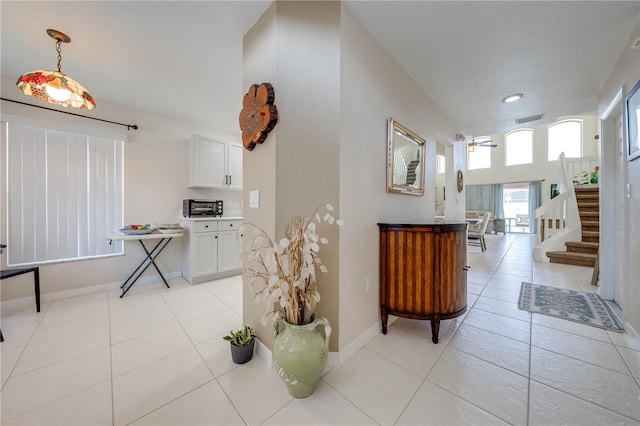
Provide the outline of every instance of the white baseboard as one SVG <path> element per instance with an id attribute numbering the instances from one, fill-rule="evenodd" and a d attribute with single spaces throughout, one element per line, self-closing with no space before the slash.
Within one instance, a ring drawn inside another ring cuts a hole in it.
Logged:
<path id="1" fill-rule="evenodd" d="M 335 352 L 330 352 L 328 357 L 327 364 L 322 374 L 324 374 L 341 365 L 358 352 L 362 348 L 382 332 L 380 323 L 376 323 L 355 339 L 341 351 Z M 273 366 L 273 355 L 271 350 L 259 340 L 257 340 L 256 353 L 267 366 Z M 398 318 L 390 315 L 388 325 L 390 325 Z"/>
<path id="2" fill-rule="evenodd" d="M 256 339 L 257 343 L 256 348 L 256 353 L 263 363 L 269 367 L 273 366 L 273 362 L 272 351 L 258 339 Z"/>
<path id="3" fill-rule="evenodd" d="M 41 293 L 41 303 L 43 303 L 79 296 L 96 293 L 104 291 L 118 290 L 122 284 L 122 281 L 118 281 L 73 289 L 55 292 Z M 35 305 L 35 299 L 33 295 L 27 297 L 5 300 L 0 303 L 0 309 L 9 309 L 22 307 L 31 305 Z M 159 275 L 152 275 L 139 278 L 134 286 L 139 284 L 162 283 L 162 280 Z M 169 273 L 163 273 L 164 277 L 168 280 L 181 277 L 182 275 L 180 271 Z"/>
<path id="4" fill-rule="evenodd" d="M 636 340 L 640 340 L 640 336 L 638 332 L 634 329 L 628 321 L 625 321 L 623 327 L 625 332 L 627 333 L 631 336 Z"/>
<path id="5" fill-rule="evenodd" d="M 368 328 L 365 332 L 361 334 L 353 340 L 340 351 L 336 353 L 337 357 L 335 367 L 343 364 L 354 355 L 362 348 L 381 333 L 381 326 L 379 322 L 376 322 L 375 324 Z M 390 316 L 388 324 L 389 326 L 396 318 Z"/>

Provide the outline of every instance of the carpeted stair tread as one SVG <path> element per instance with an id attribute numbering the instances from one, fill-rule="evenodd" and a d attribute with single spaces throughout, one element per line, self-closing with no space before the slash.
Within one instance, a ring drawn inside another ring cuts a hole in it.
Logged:
<path id="1" fill-rule="evenodd" d="M 581 218 L 581 223 L 583 224 L 586 222 L 590 222 L 590 224 L 597 227 L 599 224 L 600 223 L 599 220 L 593 220 L 595 219 L 590 217 L 588 218 Z M 599 230 L 599 228 L 596 228 L 596 230 Z"/>
<path id="2" fill-rule="evenodd" d="M 599 205 L 599 186 L 597 185 L 578 185 L 574 186 L 575 193 L 581 225 L 582 241 L 568 242 L 565 243 L 566 251 L 555 251 L 547 252 L 550 262 L 591 267 L 595 266 L 599 243 L 600 206 Z"/>
<path id="3" fill-rule="evenodd" d="M 567 247 L 567 252 L 582 253 L 592 254 L 596 255 L 599 247 L 599 243 L 593 242 L 575 242 L 565 242 L 565 246 Z"/>
<path id="4" fill-rule="evenodd" d="M 571 264 L 571 265 L 586 266 L 592 267 L 595 266 L 596 258 L 595 254 L 580 253 L 563 251 L 552 251 L 546 253 L 552 263 Z"/>
<path id="5" fill-rule="evenodd" d="M 595 231 L 582 231 L 582 241 L 587 242 L 599 242 L 599 232 Z"/>
<path id="6" fill-rule="evenodd" d="M 576 196 L 578 204 L 583 203 L 598 203 L 599 201 L 599 195 L 578 195 Z"/>
<path id="7" fill-rule="evenodd" d="M 598 232 L 599 230 L 599 222 L 591 221 L 583 221 L 585 220 L 581 221 L 583 231 L 591 231 Z"/>
<path id="8" fill-rule="evenodd" d="M 581 209 L 587 209 L 590 211 L 598 211 L 599 209 L 599 202 L 582 202 L 578 199 L 578 208 Z"/>
<path id="9" fill-rule="evenodd" d="M 591 221 L 592 220 L 598 220 L 599 222 L 599 211 L 583 211 L 579 212 L 579 214 L 581 217 L 589 217 Z"/>
<path id="10" fill-rule="evenodd" d="M 588 186 L 578 185 L 574 186 L 575 193 L 586 193 L 599 192 L 599 186 L 595 185 L 593 186 Z"/>

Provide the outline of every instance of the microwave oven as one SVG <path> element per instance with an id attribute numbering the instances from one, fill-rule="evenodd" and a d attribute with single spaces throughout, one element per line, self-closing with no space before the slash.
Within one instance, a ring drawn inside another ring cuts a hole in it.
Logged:
<path id="1" fill-rule="evenodd" d="M 223 200 L 200 200 L 188 199 L 183 201 L 183 217 L 214 217 L 223 215 Z"/>

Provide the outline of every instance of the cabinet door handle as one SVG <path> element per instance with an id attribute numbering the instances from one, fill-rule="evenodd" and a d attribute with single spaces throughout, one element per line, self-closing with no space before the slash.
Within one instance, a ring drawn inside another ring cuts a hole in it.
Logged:
<path id="1" fill-rule="evenodd" d="M 471 270 L 471 267 L 467 265 L 463 267 L 463 270 L 468 271 L 470 268 Z"/>
<path id="2" fill-rule="evenodd" d="M 229 179 L 228 185 L 229 184 L 230 186 L 232 182 L 232 178 L 231 175 L 228 175 Z"/>

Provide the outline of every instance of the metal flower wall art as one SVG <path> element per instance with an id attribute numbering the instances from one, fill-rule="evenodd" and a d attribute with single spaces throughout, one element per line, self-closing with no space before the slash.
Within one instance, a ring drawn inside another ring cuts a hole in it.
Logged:
<path id="1" fill-rule="evenodd" d="M 255 148 L 256 144 L 262 144 L 266 139 L 268 134 L 276 125 L 278 116 L 276 107 L 273 103 L 275 98 L 275 92 L 272 85 L 268 83 L 263 83 L 259 85 L 253 84 L 243 98 L 243 109 L 240 111 L 239 118 L 240 129 L 242 130 L 242 137 L 243 145 L 247 150 L 251 151 Z"/>

